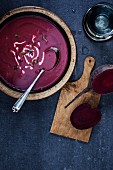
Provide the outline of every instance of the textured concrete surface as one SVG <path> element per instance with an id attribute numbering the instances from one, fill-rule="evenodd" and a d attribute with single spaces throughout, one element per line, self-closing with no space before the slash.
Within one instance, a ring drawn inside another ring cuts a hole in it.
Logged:
<path id="1" fill-rule="evenodd" d="M 113 103 L 113 93 L 102 97 L 100 107 L 102 114 L 102 120 L 97 126 L 93 128 L 92 134 L 89 143 L 87 144 L 74 140 L 50 134 L 49 132 L 54 114 L 60 91 L 51 96 L 45 99 L 38 101 L 27 101 L 25 105 L 21 111 L 17 114 L 12 113 L 11 108 L 13 104 L 16 100 L 12 98 L 1 92 L 0 93 L 0 170 L 68 170 L 113 170 Z M 0 15 L 14 8 L 26 5 L 35 5 L 43 7 L 48 9 L 52 11 L 58 15 L 67 23 L 71 30 L 73 34 L 77 44 L 77 65 L 75 69 L 71 78 L 71 81 L 78 79 L 82 73 L 83 65 L 84 58 L 88 55 L 92 55 L 96 59 L 96 63 L 95 68 L 103 64 L 109 63 L 113 65 L 113 38 L 109 41 L 100 43 L 95 42 L 89 39 L 85 34 L 82 27 L 82 20 L 83 16 L 87 9 L 101 1 L 94 0 L 90 1 L 90 0 L 34 0 L 0 0 Z M 113 3 L 113 0 L 108 0 L 107 2 Z"/>

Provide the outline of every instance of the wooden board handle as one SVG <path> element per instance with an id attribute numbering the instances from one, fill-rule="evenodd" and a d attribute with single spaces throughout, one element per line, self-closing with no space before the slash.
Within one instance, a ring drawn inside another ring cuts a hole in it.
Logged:
<path id="1" fill-rule="evenodd" d="M 93 68 L 95 63 L 95 59 L 93 57 L 89 56 L 85 59 L 84 64 L 84 68 L 83 73 L 81 77 L 78 81 L 82 81 L 83 80 L 84 82 L 84 79 L 89 79 L 90 78 L 90 74 Z"/>

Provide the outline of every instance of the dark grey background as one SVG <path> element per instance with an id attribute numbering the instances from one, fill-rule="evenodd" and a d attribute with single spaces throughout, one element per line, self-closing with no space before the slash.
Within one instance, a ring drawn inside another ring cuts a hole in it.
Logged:
<path id="1" fill-rule="evenodd" d="M 74 140 L 50 134 L 49 132 L 52 122 L 58 99 L 60 92 L 58 92 L 51 96 L 45 99 L 38 101 L 27 101 L 21 111 L 17 114 L 12 113 L 11 108 L 16 99 L 14 99 L 1 92 L 0 93 L 0 170 L 85 170 L 113 170 L 113 94 L 106 95 L 101 98 L 100 107 L 102 114 L 102 119 L 100 123 L 95 127 L 94 126 L 90 140 L 88 144 Z M 34 5 L 43 7 L 48 9 L 52 11 L 58 15 L 67 23 L 71 30 L 73 34 L 77 44 L 77 64 L 72 76 L 71 81 L 78 79 L 82 73 L 83 65 L 84 60 L 87 55 L 91 55 L 96 59 L 96 63 L 95 68 L 100 65 L 108 63 L 113 64 L 113 38 L 110 41 L 98 43 L 93 41 L 86 37 L 82 27 L 82 22 L 83 16 L 87 9 L 101 1 L 96 0 L 0 0 L 0 15 L 1 15 L 8 11 L 17 7 L 28 5 Z M 107 2 L 113 3 L 113 0 L 108 0 Z"/>

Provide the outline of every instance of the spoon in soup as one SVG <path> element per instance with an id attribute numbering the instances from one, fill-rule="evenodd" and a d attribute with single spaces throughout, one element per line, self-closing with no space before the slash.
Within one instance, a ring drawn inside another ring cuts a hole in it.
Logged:
<path id="1" fill-rule="evenodd" d="M 16 102 L 13 106 L 12 108 L 13 112 L 18 112 L 21 108 L 29 94 L 34 86 L 41 76 L 45 71 L 49 71 L 56 67 L 59 62 L 60 58 L 60 52 L 58 48 L 54 47 L 50 47 L 47 51 L 46 49 L 47 53 L 49 51 L 54 51 L 56 55 L 56 61 L 53 67 L 49 69 L 41 69 L 39 73 L 35 79 L 28 88 Z"/>
<path id="2" fill-rule="evenodd" d="M 88 85 L 85 89 L 72 99 L 65 107 L 66 108 L 78 98 L 84 94 L 85 93 L 91 90 L 92 90 L 97 93 L 100 94 L 105 94 L 113 92 L 113 65 L 105 64 L 107 65 L 103 65 L 94 70 L 92 74 L 91 75 Z"/>

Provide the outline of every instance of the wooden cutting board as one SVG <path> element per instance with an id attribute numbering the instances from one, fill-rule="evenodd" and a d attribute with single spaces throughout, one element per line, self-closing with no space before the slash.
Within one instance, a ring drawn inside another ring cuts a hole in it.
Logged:
<path id="1" fill-rule="evenodd" d="M 88 142 L 90 137 L 92 128 L 84 130 L 78 130 L 74 128 L 71 124 L 70 120 L 70 116 L 73 110 L 78 106 L 83 103 L 87 103 L 91 104 L 92 108 L 97 107 L 99 103 L 101 95 L 94 93 L 96 92 L 91 91 L 84 94 L 79 98 L 73 102 L 70 106 L 65 109 L 65 105 L 79 93 L 86 87 L 87 87 L 92 69 L 93 68 L 95 63 L 95 59 L 92 57 L 87 57 L 84 62 L 84 68 L 83 73 L 80 79 L 74 82 L 69 82 L 65 84 L 61 91 L 55 114 L 52 125 L 50 131 L 51 133 L 59 135 L 66 137 L 71 138 L 85 142 Z"/>

